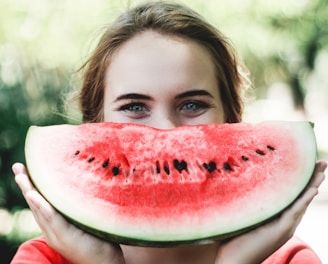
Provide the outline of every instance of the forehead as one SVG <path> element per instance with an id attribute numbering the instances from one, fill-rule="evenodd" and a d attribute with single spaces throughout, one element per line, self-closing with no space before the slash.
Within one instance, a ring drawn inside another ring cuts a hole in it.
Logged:
<path id="1" fill-rule="evenodd" d="M 206 84 L 216 82 L 215 66 L 210 53 L 204 46 L 192 40 L 176 36 L 165 35 L 152 31 L 146 31 L 135 36 L 120 46 L 113 54 L 106 73 L 106 89 L 110 89 L 111 93 L 115 93 L 115 89 L 122 93 L 122 89 L 133 89 L 133 91 L 123 91 L 126 92 L 135 92 L 136 89 L 142 89 L 158 87 L 164 88 L 173 86 L 180 89 L 189 88 L 200 88 L 196 86 L 203 86 Z"/>

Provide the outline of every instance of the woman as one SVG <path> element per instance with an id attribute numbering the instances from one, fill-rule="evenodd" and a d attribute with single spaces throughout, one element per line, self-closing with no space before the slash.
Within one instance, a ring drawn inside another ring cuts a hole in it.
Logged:
<path id="1" fill-rule="evenodd" d="M 98 122 L 105 121 L 139 123 L 163 129 L 186 125 L 232 122 L 240 122 L 243 108 L 242 93 L 248 82 L 229 44 L 221 34 L 193 11 L 181 5 L 162 2 L 155 2 L 138 6 L 121 15 L 105 32 L 94 52 L 83 68 L 85 72 L 80 97 L 80 104 L 84 122 Z M 105 242 L 85 233 L 65 221 L 40 195 L 33 187 L 22 164 L 14 164 L 13 169 L 16 176 L 16 180 L 42 231 L 43 237 L 26 242 L 19 249 L 12 263 L 140 263 L 144 264 L 179 263 L 212 263 L 321 263 L 314 252 L 302 242 L 293 238 L 293 234 L 307 207 L 316 194 L 320 185 L 324 178 L 325 162 L 318 162 L 310 185 L 300 198 L 277 218 L 254 230 L 227 241 L 204 245 L 197 245 L 174 248 L 146 248 L 112 244 Z"/>

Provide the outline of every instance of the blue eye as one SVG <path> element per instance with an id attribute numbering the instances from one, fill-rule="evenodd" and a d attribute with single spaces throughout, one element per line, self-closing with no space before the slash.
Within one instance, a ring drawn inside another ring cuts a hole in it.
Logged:
<path id="1" fill-rule="evenodd" d="M 135 112 L 136 113 L 144 112 L 148 111 L 148 108 L 142 103 L 130 103 L 125 105 L 124 105 L 120 107 L 120 110 L 123 111 Z"/>
<path id="2" fill-rule="evenodd" d="M 194 112 L 209 108 L 209 105 L 206 103 L 199 101 L 188 101 L 181 106 L 180 110 L 184 111 L 193 112 Z"/>
<path id="3" fill-rule="evenodd" d="M 139 119 L 147 117 L 150 115 L 150 111 L 149 107 L 145 104 L 140 102 L 131 102 L 133 103 L 128 103 L 121 106 L 118 110 L 123 112 L 126 117 L 133 119 Z"/>

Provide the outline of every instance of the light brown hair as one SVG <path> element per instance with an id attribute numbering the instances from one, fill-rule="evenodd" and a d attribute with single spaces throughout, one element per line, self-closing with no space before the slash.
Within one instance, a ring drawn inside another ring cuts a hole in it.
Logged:
<path id="1" fill-rule="evenodd" d="M 232 123 L 241 121 L 243 109 L 242 91 L 247 80 L 242 73 L 239 62 L 235 56 L 233 49 L 225 37 L 214 27 L 207 22 L 197 13 L 185 6 L 179 4 L 161 1 L 157 1 L 139 5 L 129 10 L 118 17 L 111 26 L 106 29 L 94 51 L 94 52 L 81 69 L 85 71 L 80 92 L 79 99 L 83 122 L 99 122 L 103 121 L 103 107 L 105 79 L 105 74 L 111 60 L 112 54 L 124 43 L 133 37 L 137 34 L 148 30 L 152 30 L 162 34 L 179 36 L 190 39 L 199 43 L 208 49 L 213 58 L 215 65 L 217 75 L 218 85 L 224 110 L 225 122 Z"/>

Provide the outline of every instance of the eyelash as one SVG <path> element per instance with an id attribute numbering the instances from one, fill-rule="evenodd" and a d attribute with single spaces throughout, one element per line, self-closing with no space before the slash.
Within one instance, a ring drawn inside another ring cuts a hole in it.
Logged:
<path id="1" fill-rule="evenodd" d="M 189 104 L 194 104 L 192 105 L 197 107 L 197 109 L 196 110 L 192 109 L 184 109 L 188 111 L 194 112 L 198 110 L 205 109 L 207 109 L 211 107 L 211 105 L 202 101 L 192 100 L 189 101 L 183 102 L 179 108 L 179 110 L 183 110 L 184 106 L 185 107 Z"/>
<path id="2" fill-rule="evenodd" d="M 188 101 L 184 101 L 178 106 L 177 110 L 187 117 L 195 117 L 201 114 L 208 109 L 214 106 L 204 101 L 192 100 L 186 100 Z M 123 111 L 127 113 L 131 118 L 141 118 L 145 117 L 149 115 L 150 109 L 145 103 L 139 102 L 130 102 L 119 107 L 119 111 Z M 188 107 L 189 104 L 189 109 Z"/>
<path id="3" fill-rule="evenodd" d="M 121 106 L 119 109 L 121 111 L 139 112 L 140 112 L 140 110 L 138 111 L 133 110 L 132 107 L 141 107 L 145 109 L 147 110 L 145 111 L 149 111 L 148 107 L 143 103 L 137 102 L 132 102 Z"/>

